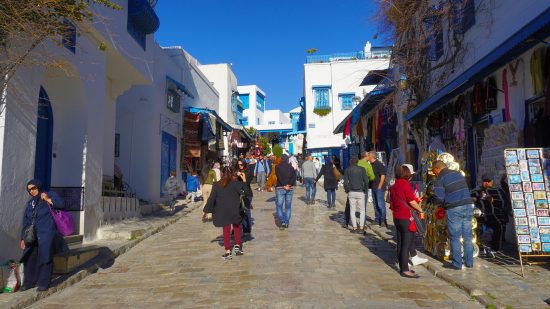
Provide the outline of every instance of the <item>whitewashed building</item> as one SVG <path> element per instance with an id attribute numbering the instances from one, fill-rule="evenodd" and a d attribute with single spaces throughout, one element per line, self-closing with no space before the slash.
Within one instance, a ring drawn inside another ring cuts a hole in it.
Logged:
<path id="1" fill-rule="evenodd" d="M 32 178 L 40 178 L 46 186 L 66 194 L 65 199 L 66 205 L 78 211 L 73 212 L 77 225 L 76 231 L 88 239 L 96 237 L 97 229 L 102 223 L 102 182 L 104 175 L 112 176 L 114 172 L 114 159 L 116 104 L 117 98 L 134 85 L 145 85 L 151 82 L 151 66 L 148 55 L 155 44 L 152 34 L 158 29 L 159 21 L 152 7 L 148 5 L 137 7 L 135 2 L 115 0 L 124 9 L 114 10 L 91 4 L 105 22 L 77 25 L 72 36 L 60 44 L 44 44 L 36 50 L 37 55 L 52 55 L 52 58 L 65 61 L 63 70 L 23 67 L 13 76 L 3 93 L 0 105 L 0 206 L 0 260 L 19 257 L 19 234 L 25 204 L 29 197 L 26 191 L 26 182 Z"/>
<path id="2" fill-rule="evenodd" d="M 134 190 L 139 198 L 152 202 L 163 202 L 162 186 L 173 170 L 179 176 L 182 170 L 181 164 L 183 112 L 190 107 L 198 107 L 218 112 L 218 93 L 211 83 L 198 68 L 195 60 L 180 47 L 161 47 L 155 44 L 151 49 L 151 71 L 152 81 L 151 85 L 135 86 L 117 99 L 117 109 L 115 161 L 123 173 L 123 180 Z"/>
<path id="3" fill-rule="evenodd" d="M 334 135 L 333 132 L 336 126 L 340 123 L 374 86 L 359 86 L 369 71 L 389 68 L 390 47 L 372 47 L 368 41 L 363 51 L 325 55 L 316 55 L 308 56 L 304 68 L 304 89 L 307 137 L 307 146 L 308 152 L 321 159 L 325 155 L 334 155 L 341 156 L 341 149 L 345 146 L 345 142 L 341 135 Z"/>
<path id="4" fill-rule="evenodd" d="M 239 97 L 244 107 L 242 124 L 249 127 L 253 127 L 264 124 L 264 115 L 266 103 L 266 96 L 265 92 L 255 85 L 247 85 L 243 86 L 238 86 Z"/>

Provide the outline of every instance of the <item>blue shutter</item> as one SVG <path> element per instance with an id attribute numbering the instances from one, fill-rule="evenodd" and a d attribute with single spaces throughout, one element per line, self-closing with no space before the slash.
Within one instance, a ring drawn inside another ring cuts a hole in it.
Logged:
<path id="1" fill-rule="evenodd" d="M 460 34 L 464 34 L 468 30 L 475 24 L 475 0 L 451 0 L 451 9 L 452 27 L 455 32 Z"/>
<path id="2" fill-rule="evenodd" d="M 464 33 L 472 27 L 475 23 L 475 1 L 473 0 L 463 0 L 466 1 L 466 2 L 464 6 L 463 13 L 463 22 L 462 26 L 463 32 Z"/>
<path id="3" fill-rule="evenodd" d="M 443 54 L 443 40 L 442 23 L 441 19 L 438 14 L 438 7 L 433 8 L 434 13 L 433 15 L 424 19 L 424 22 L 427 34 L 426 40 L 427 50 L 427 56 L 429 61 L 435 61 L 439 59 Z"/>
<path id="4" fill-rule="evenodd" d="M 353 109 L 353 98 L 354 94 L 340 94 L 339 97 L 340 97 L 341 105 L 341 109 L 344 110 L 349 110 Z"/>
<path id="5" fill-rule="evenodd" d="M 249 109 L 249 94 L 244 94 L 246 95 L 240 95 L 240 98 L 243 104 L 243 106 L 245 109 Z"/>
<path id="6" fill-rule="evenodd" d="M 315 103 L 314 108 L 317 109 L 329 109 L 330 107 L 330 97 L 329 95 L 330 87 L 316 87 L 313 89 L 314 93 L 314 97 Z"/>
<path id="7" fill-rule="evenodd" d="M 63 33 L 62 38 L 62 45 L 74 54 L 76 51 L 76 27 L 70 21 L 66 20 L 65 19 L 63 23 L 66 28 L 65 29 L 65 33 Z"/>

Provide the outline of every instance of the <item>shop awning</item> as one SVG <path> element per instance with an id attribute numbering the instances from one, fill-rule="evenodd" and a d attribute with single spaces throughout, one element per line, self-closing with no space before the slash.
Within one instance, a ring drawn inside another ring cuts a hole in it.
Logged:
<path id="1" fill-rule="evenodd" d="M 522 54 L 537 44 L 543 42 L 550 34 L 550 8 L 548 8 L 529 23 L 476 63 L 444 87 L 431 97 L 424 101 L 405 116 L 406 121 L 425 115 L 436 110 L 455 97 L 474 85 L 474 83 L 483 79 Z"/>
<path id="2" fill-rule="evenodd" d="M 212 115 L 216 118 L 216 122 L 220 124 L 224 131 L 229 132 L 231 132 L 233 129 L 230 125 L 225 122 L 216 112 L 216 111 L 205 108 L 189 107 L 189 111 L 193 113 L 208 113 Z"/>
<path id="3" fill-rule="evenodd" d="M 373 70 L 369 71 L 359 86 L 377 85 L 387 76 L 389 69 L 384 69 L 386 70 Z"/>
<path id="4" fill-rule="evenodd" d="M 178 90 L 186 95 L 191 98 L 194 99 L 194 97 L 190 91 L 184 85 L 172 78 L 168 76 L 166 76 L 167 82 L 173 84 Z"/>
<path id="5" fill-rule="evenodd" d="M 333 131 L 334 134 L 342 133 L 348 119 L 353 116 L 353 114 L 358 112 L 362 115 L 367 113 L 371 111 L 376 108 L 381 101 L 389 94 L 393 92 L 395 88 L 393 87 L 384 87 L 386 88 L 376 89 L 367 94 L 363 100 L 350 112 L 348 116 L 345 117 Z"/>

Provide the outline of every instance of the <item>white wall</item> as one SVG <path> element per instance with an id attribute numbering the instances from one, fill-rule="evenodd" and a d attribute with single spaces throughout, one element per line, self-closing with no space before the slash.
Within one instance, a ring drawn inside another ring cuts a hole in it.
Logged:
<path id="1" fill-rule="evenodd" d="M 269 125 L 269 122 L 274 122 L 274 124 L 286 124 L 291 122 L 290 118 L 284 113 L 280 110 L 266 110 L 264 113 L 263 125 Z"/>
<path id="2" fill-rule="evenodd" d="M 550 0 L 526 0 L 522 1 L 510 0 L 475 0 L 476 11 L 475 24 L 465 33 L 463 44 L 465 52 L 460 62 L 458 62 L 453 74 L 450 74 L 446 79 L 447 83 L 451 81 L 473 65 L 515 33 L 550 6 Z M 444 85 L 435 86 L 431 89 L 433 94 Z M 445 54 L 450 52 L 450 48 L 445 45 L 444 50 Z M 441 59 L 445 59 L 444 55 Z M 447 44 L 446 40 L 443 41 Z"/>
<path id="3" fill-rule="evenodd" d="M 308 149 L 341 147 L 344 143 L 342 136 L 332 134 L 335 128 L 352 110 L 342 110 L 338 95 L 341 93 L 352 93 L 363 98 L 366 93 L 372 90 L 375 86 L 359 86 L 366 75 L 369 71 L 374 70 L 386 69 L 389 65 L 389 59 L 369 59 L 367 60 L 359 60 L 341 61 L 326 63 L 310 63 L 304 65 L 304 94 L 306 102 L 305 110 L 306 112 L 306 125 L 308 144 Z M 321 117 L 313 113 L 315 103 L 313 91 L 313 86 L 331 86 L 330 97 L 331 112 L 326 117 Z M 314 124 L 314 128 L 310 127 Z"/>
<path id="4" fill-rule="evenodd" d="M 241 94 L 249 94 L 249 108 L 244 110 L 243 115 L 244 117 L 248 117 L 248 126 L 253 127 L 257 126 L 259 121 L 260 125 L 264 123 L 264 112 L 267 107 L 267 98 L 265 92 L 255 85 L 246 85 L 244 86 L 239 86 L 237 91 Z M 257 92 L 261 93 L 265 97 L 264 104 L 264 111 L 258 110 L 256 105 L 257 97 Z"/>

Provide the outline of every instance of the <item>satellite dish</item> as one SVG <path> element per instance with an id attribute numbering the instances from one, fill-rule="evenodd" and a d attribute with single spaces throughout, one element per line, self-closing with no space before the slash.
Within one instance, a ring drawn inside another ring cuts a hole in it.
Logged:
<path id="1" fill-rule="evenodd" d="M 148 0 L 150 5 L 150 6 L 154 8 L 156 5 L 158 1 L 159 0 Z"/>

